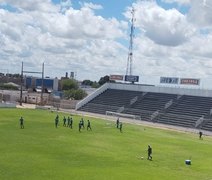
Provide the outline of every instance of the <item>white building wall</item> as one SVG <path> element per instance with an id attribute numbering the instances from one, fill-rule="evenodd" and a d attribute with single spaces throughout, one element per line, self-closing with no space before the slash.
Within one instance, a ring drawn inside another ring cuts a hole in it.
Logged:
<path id="1" fill-rule="evenodd" d="M 149 86 L 133 84 L 124 84 L 112 83 L 108 83 L 109 85 L 109 89 L 117 89 L 126 90 L 135 91 L 150 92 L 167 93 L 171 94 L 188 95 L 197 96 L 212 97 L 212 90 L 197 89 L 179 88 L 165 87 L 153 86 Z"/>
<path id="2" fill-rule="evenodd" d="M 58 86 L 59 82 L 58 78 L 54 78 L 53 85 L 53 89 L 54 91 L 58 91 Z"/>

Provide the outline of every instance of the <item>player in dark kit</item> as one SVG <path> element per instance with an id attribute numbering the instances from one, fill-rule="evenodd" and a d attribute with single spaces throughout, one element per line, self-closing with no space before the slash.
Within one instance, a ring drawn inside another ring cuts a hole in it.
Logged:
<path id="1" fill-rule="evenodd" d="M 68 115 L 67 122 L 67 127 L 70 127 L 70 117 Z"/>
<path id="2" fill-rule="evenodd" d="M 73 121 L 72 117 L 71 116 L 70 121 L 69 127 L 72 129 Z"/>
<path id="3" fill-rule="evenodd" d="M 23 129 L 24 129 L 24 120 L 22 116 L 19 121 L 20 121 L 20 128 Z"/>
<path id="4" fill-rule="evenodd" d="M 152 151 L 152 149 L 150 145 L 148 145 L 148 158 L 146 159 L 151 160 L 152 160 L 152 155 L 151 157 Z"/>
<path id="5" fill-rule="evenodd" d="M 199 133 L 199 139 L 202 139 L 202 136 L 203 134 L 201 130 Z"/>
<path id="6" fill-rule="evenodd" d="M 84 128 L 84 121 L 82 117 L 81 119 L 81 128 L 85 129 Z"/>
<path id="7" fill-rule="evenodd" d="M 63 122 L 63 126 L 66 126 L 66 119 L 64 115 Z"/>
<path id="8" fill-rule="evenodd" d="M 120 132 L 122 132 L 122 123 L 120 123 L 119 126 Z"/>
<path id="9" fill-rule="evenodd" d="M 55 126 L 57 129 L 59 122 L 59 116 L 57 115 L 55 119 Z"/>
<path id="10" fill-rule="evenodd" d="M 82 124 L 80 120 L 79 125 L 79 132 L 81 132 L 81 130 Z"/>
<path id="11" fill-rule="evenodd" d="M 119 128 L 119 118 L 117 118 L 116 123 L 116 127 Z"/>
<path id="12" fill-rule="evenodd" d="M 87 130 L 90 129 L 88 130 L 93 130 L 91 128 L 91 124 L 89 120 L 87 120 Z"/>

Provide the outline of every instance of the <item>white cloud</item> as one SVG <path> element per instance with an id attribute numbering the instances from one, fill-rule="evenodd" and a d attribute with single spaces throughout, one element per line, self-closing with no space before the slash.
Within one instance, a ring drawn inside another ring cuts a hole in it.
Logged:
<path id="1" fill-rule="evenodd" d="M 61 6 L 61 12 L 63 12 L 63 13 L 67 10 L 72 6 L 72 4 L 71 0 L 61 0 L 60 4 Z"/>
<path id="2" fill-rule="evenodd" d="M 54 12 L 58 11 L 59 7 L 52 4 L 51 0 L 0 0 L 0 3 L 4 4 L 9 5 L 20 10 L 34 11 L 45 12 Z"/>
<path id="3" fill-rule="evenodd" d="M 200 28 L 208 28 L 212 29 L 212 1 L 206 0 L 193 0 L 192 2 L 191 0 L 190 10 L 188 14 L 188 18 L 190 22 L 194 23 L 196 25 Z"/>
<path id="4" fill-rule="evenodd" d="M 191 0 L 162 0 L 163 2 L 170 3 L 177 3 L 181 5 L 185 5 L 190 4 Z"/>
<path id="5" fill-rule="evenodd" d="M 212 57 L 212 34 L 206 36 L 199 34 L 200 35 L 193 36 L 185 43 L 175 47 L 165 46 L 157 44 L 153 41 L 146 37 L 137 37 L 135 40 L 135 44 L 136 48 L 134 54 L 134 69 L 135 73 L 139 73 L 143 75 L 150 76 L 160 77 L 161 76 L 188 77 L 193 78 L 205 78 L 211 76 L 212 65 L 211 61 Z"/>
<path id="6" fill-rule="evenodd" d="M 195 31 L 195 29 L 192 25 L 188 23 L 185 16 L 175 9 L 166 10 L 160 7 L 155 3 L 157 2 L 149 1 L 141 1 L 134 5 L 134 6 L 136 10 L 136 26 L 142 30 L 147 37 L 148 37 L 156 43 L 158 44 L 170 46 L 177 46 L 185 42 L 189 39 L 190 35 L 191 37 Z"/>
<path id="7" fill-rule="evenodd" d="M 43 61 L 45 64 L 45 73 L 51 76 L 59 76 L 64 75 L 66 71 L 77 71 L 80 79 L 88 78 L 98 80 L 101 74 L 103 76 L 108 74 L 108 69 L 112 70 L 109 72 L 119 72 L 123 73 L 123 68 L 120 69 L 118 65 L 123 64 L 125 67 L 125 60 L 124 58 L 126 51 L 121 56 L 120 53 L 126 50 L 122 45 L 116 42 L 117 39 L 125 36 L 124 31 L 127 24 L 114 18 L 106 19 L 100 16 L 96 16 L 94 10 L 100 8 L 100 5 L 87 4 L 78 10 L 68 7 L 62 14 L 60 7 L 51 3 L 51 1 L 46 1 L 36 0 L 36 3 L 29 1 L 16 1 L 10 0 L 6 2 L 21 11 L 8 11 L 0 8 L 0 44 L 4 46 L 0 50 L 0 56 L 1 60 L 0 65 L 2 68 L 9 67 L 15 72 L 20 72 L 20 65 L 22 60 L 26 66 L 35 67 L 41 66 Z M 111 65 L 111 60 L 114 66 Z M 99 73 L 93 73 L 99 71 Z"/>
<path id="8" fill-rule="evenodd" d="M 84 7 L 97 10 L 103 9 L 104 8 L 100 5 L 91 3 L 84 3 L 80 5 L 83 7 Z"/>

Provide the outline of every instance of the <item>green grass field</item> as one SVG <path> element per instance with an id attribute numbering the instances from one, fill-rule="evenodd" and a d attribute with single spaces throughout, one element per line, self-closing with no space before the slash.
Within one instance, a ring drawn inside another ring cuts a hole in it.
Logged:
<path id="1" fill-rule="evenodd" d="M 70 129 L 62 126 L 62 119 L 65 114 L 66 118 L 68 114 L 59 113 L 60 119 L 60 126 L 57 130 L 54 125 L 54 120 L 57 114 L 44 110 L 5 109 L 0 109 L 0 180 L 34 180 L 51 179 L 63 180 L 68 179 L 72 180 L 76 179 L 93 180 L 118 180 L 116 179 L 136 180 L 212 180 L 212 138 L 203 136 L 204 140 L 199 140 L 197 134 L 184 133 L 129 124 L 123 123 L 123 134 L 116 129 L 114 122 L 98 119 L 84 117 L 85 120 L 90 119 L 92 128 L 92 131 L 83 130 L 80 134 L 78 130 L 78 124 L 81 117 L 77 116 L 73 116 L 74 122 L 74 128 Z M 153 161 L 147 160 L 147 144 L 151 144 L 153 151 Z M 25 122 L 25 129 L 20 129 L 19 124 L 19 117 L 23 115 Z M 185 160 L 189 158 L 192 160 L 192 165 L 185 165 Z M 144 159 L 140 159 L 143 155 Z"/>

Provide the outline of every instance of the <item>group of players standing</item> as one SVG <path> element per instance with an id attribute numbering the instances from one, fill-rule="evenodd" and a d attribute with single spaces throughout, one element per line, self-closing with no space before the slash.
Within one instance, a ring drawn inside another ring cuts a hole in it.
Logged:
<path id="1" fill-rule="evenodd" d="M 73 127 L 73 118 L 68 116 L 67 119 L 64 115 L 63 120 L 63 125 L 64 127 L 68 127 L 72 129 Z M 82 128 L 83 130 L 85 127 L 84 123 L 84 119 L 82 117 L 81 119 L 78 126 L 79 127 L 79 131 L 80 133 Z M 20 122 L 20 128 L 23 129 L 24 129 L 24 120 L 22 116 L 19 120 Z M 59 124 L 59 116 L 57 115 L 55 119 L 55 127 L 58 128 Z M 87 130 L 92 130 L 91 125 L 91 124 L 90 120 L 87 120 Z"/>
<path id="2" fill-rule="evenodd" d="M 69 115 L 67 119 L 64 115 L 63 121 L 63 125 L 64 127 L 68 127 L 72 129 L 73 121 L 72 116 L 70 119 Z M 58 128 L 59 124 L 59 116 L 57 115 L 55 119 L 55 127 Z"/>
<path id="3" fill-rule="evenodd" d="M 63 125 L 64 127 L 68 127 L 72 129 L 73 125 L 73 118 L 71 117 L 70 119 L 69 115 L 67 119 L 64 115 L 63 121 Z M 78 125 L 79 129 L 79 133 L 80 132 L 82 131 L 80 130 L 85 128 L 84 122 L 84 120 L 82 117 Z M 55 119 L 55 127 L 58 128 L 59 124 L 59 116 L 57 115 Z M 87 120 L 87 130 L 92 130 L 90 120 Z"/>
<path id="4" fill-rule="evenodd" d="M 85 128 L 84 124 L 84 120 L 82 117 L 78 125 L 79 129 L 79 133 L 80 132 L 82 131 L 80 130 Z M 92 130 L 90 120 L 87 120 L 87 130 Z"/>

